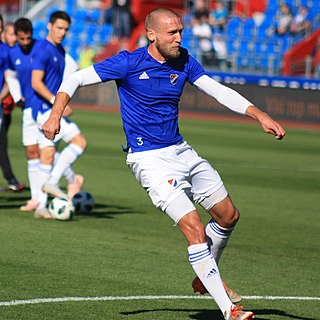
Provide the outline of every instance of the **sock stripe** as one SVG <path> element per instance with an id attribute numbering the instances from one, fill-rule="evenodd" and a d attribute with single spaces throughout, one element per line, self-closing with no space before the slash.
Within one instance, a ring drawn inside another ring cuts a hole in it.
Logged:
<path id="1" fill-rule="evenodd" d="M 52 168 L 51 166 L 47 168 L 48 167 L 44 167 L 40 165 L 39 170 L 39 172 L 44 174 L 48 174 L 50 175 Z"/>
<path id="2" fill-rule="evenodd" d="M 37 163 L 33 164 L 29 163 L 28 166 L 29 169 L 33 169 L 34 170 L 38 168 L 39 166 L 39 164 Z"/>
<path id="3" fill-rule="evenodd" d="M 230 237 L 231 234 L 234 228 L 224 228 L 220 226 L 213 220 L 211 220 L 208 225 L 209 225 L 212 231 L 213 232 L 219 236 L 224 237 Z"/>
<path id="4" fill-rule="evenodd" d="M 189 261 L 191 265 L 199 263 L 208 259 L 211 258 L 211 253 L 207 247 L 206 249 L 199 251 L 191 253 L 189 250 Z"/>
<path id="5" fill-rule="evenodd" d="M 69 151 L 77 158 L 83 153 L 83 149 L 80 147 L 79 146 L 70 144 L 67 148 L 68 148 L 68 152 Z"/>

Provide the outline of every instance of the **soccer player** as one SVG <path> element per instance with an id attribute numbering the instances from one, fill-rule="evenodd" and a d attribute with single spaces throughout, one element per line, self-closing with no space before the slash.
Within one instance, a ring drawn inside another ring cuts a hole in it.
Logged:
<path id="1" fill-rule="evenodd" d="M 60 129 L 61 115 L 78 87 L 112 80 L 116 80 L 121 107 L 121 115 L 127 140 L 127 157 L 126 162 L 141 185 L 147 192 L 155 205 L 173 219 L 187 240 L 188 246 L 189 261 L 197 276 L 219 307 L 225 319 L 232 320 L 252 319 L 255 315 L 250 311 L 243 311 L 241 307 L 234 305 L 225 291 L 220 275 L 217 263 L 239 218 L 239 212 L 233 203 L 217 171 L 185 141 L 179 131 L 178 122 L 178 104 L 186 81 L 191 83 L 235 112 L 254 118 L 259 122 L 265 132 L 273 135 L 280 141 L 285 135 L 284 129 L 273 119 L 235 91 L 217 82 L 208 76 L 200 64 L 181 47 L 183 26 L 180 17 L 173 11 L 163 8 L 158 8 L 148 13 L 145 24 L 146 32 L 150 44 L 131 53 L 124 51 L 115 56 L 82 70 L 76 72 L 60 85 L 49 120 L 41 127 L 47 138 L 53 139 Z M 199 203 L 211 216 L 210 222 L 204 227 L 193 202 Z M 210 248 L 207 242 L 206 235 L 210 240 Z"/>
<path id="2" fill-rule="evenodd" d="M 32 56 L 32 61 L 31 65 L 32 71 L 32 87 L 36 93 L 36 99 L 33 100 L 34 106 L 38 108 L 37 121 L 40 126 L 48 119 L 59 86 L 63 79 L 65 67 L 65 52 L 61 44 L 65 37 L 70 26 L 71 20 L 68 14 L 62 11 L 55 11 L 50 16 L 49 22 L 47 26 L 48 32 L 46 39 L 41 41 L 36 51 Z M 75 162 L 78 157 L 84 152 L 87 143 L 85 138 L 76 124 L 68 119 L 63 117 L 61 127 L 61 131 L 54 141 L 48 140 L 42 133 L 39 135 L 40 163 L 42 170 L 41 174 L 42 193 L 41 191 L 35 215 L 36 218 L 50 218 L 46 205 L 48 193 L 63 198 L 68 198 L 67 194 L 62 191 L 59 186 L 59 181 L 64 171 Z M 62 139 L 69 145 L 64 148 L 53 167 L 54 156 L 56 149 L 56 143 Z M 80 180 L 79 184 L 83 183 Z"/>
<path id="3" fill-rule="evenodd" d="M 36 97 L 31 85 L 31 58 L 41 41 L 32 38 L 33 30 L 31 20 L 24 18 L 20 18 L 15 23 L 15 31 L 18 45 L 9 52 L 8 67 L 6 71 L 6 79 L 9 85 L 10 92 L 13 96 L 15 102 L 23 109 L 22 126 L 22 138 L 25 149 L 28 165 L 28 175 L 31 194 L 31 198 L 26 204 L 19 209 L 23 211 L 32 211 L 36 209 L 38 202 L 38 198 L 41 192 L 43 171 L 46 173 L 46 167 L 42 168 L 39 158 L 40 154 L 38 144 L 39 135 L 40 133 L 36 119 L 39 106 L 34 101 Z M 68 182 L 68 197 L 72 198 L 74 194 L 80 191 L 83 181 L 83 177 L 79 175 L 75 175 L 70 167 L 65 170 L 64 175 Z M 71 70 L 75 70 L 73 63 L 71 60 Z M 70 72 L 69 68 L 66 64 L 65 72 Z M 55 156 L 57 157 L 60 155 L 56 153 Z"/>
<path id="4" fill-rule="evenodd" d="M 8 153 L 8 133 L 11 122 L 11 114 L 13 109 L 15 105 L 10 94 L 9 95 L 7 83 L 0 87 L 0 88 L 4 89 L 0 95 L 0 104 L 2 103 L 3 110 L 2 120 L 2 124 L 0 127 L 0 166 L 2 170 L 4 178 L 7 180 L 8 186 L 8 190 L 14 192 L 19 192 L 25 188 L 24 184 L 21 184 L 16 178 L 13 172 L 10 161 Z M 3 77 L 7 62 L 8 57 L 8 53 L 11 47 L 15 45 L 15 40 L 14 32 L 13 23 L 10 22 L 5 24 L 3 32 L 2 33 L 3 24 L 3 20 L 1 15 L 0 17 L 0 29 L 1 39 L 4 41 L 1 45 L 1 56 L 2 61 L 0 71 Z"/>

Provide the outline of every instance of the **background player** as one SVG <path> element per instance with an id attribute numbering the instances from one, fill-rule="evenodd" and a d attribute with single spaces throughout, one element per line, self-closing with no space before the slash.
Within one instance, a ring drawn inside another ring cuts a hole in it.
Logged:
<path id="1" fill-rule="evenodd" d="M 22 138 L 28 163 L 28 175 L 31 194 L 31 199 L 23 206 L 19 210 L 26 211 L 31 211 L 36 209 L 38 202 L 38 198 L 42 187 L 41 180 L 41 175 L 39 179 L 40 166 L 38 140 L 40 132 L 36 120 L 38 109 L 37 105 L 34 101 L 35 97 L 35 93 L 31 85 L 31 57 L 36 50 L 39 44 L 39 40 L 33 39 L 33 29 L 31 21 L 25 18 L 19 18 L 14 25 L 18 45 L 9 52 L 8 67 L 6 71 L 6 78 L 9 85 L 9 89 L 13 96 L 16 103 L 23 109 L 22 124 Z M 72 197 L 76 193 L 81 189 L 82 183 L 79 185 L 79 181 L 83 182 L 83 178 L 74 174 L 73 170 L 69 167 L 64 173 L 68 183 L 68 196 Z M 75 70 L 74 62 L 71 61 L 71 70 Z M 68 68 L 67 72 L 71 73 Z"/>
<path id="2" fill-rule="evenodd" d="M 2 170 L 4 178 L 7 180 L 8 186 L 8 190 L 14 192 L 19 192 L 25 188 L 24 184 L 21 184 L 16 178 L 14 174 L 11 166 L 9 157 L 8 152 L 8 132 L 10 127 L 11 121 L 11 114 L 15 106 L 14 102 L 10 94 L 8 94 L 8 89 L 7 84 L 4 84 L 2 95 L 6 97 L 0 99 L 2 102 L 3 109 L 2 124 L 0 132 L 0 166 Z M 3 32 L 2 31 L 3 24 L 3 20 L 0 15 L 0 32 L 3 43 L 1 47 L 4 66 L 1 69 L 2 75 L 5 70 L 7 57 L 8 57 L 9 49 L 15 45 L 16 39 L 14 32 L 14 28 L 13 23 L 9 22 L 5 24 Z"/>
<path id="3" fill-rule="evenodd" d="M 51 13 L 48 25 L 48 35 L 39 45 L 39 49 L 32 55 L 32 87 L 36 93 L 36 97 L 34 104 L 38 109 L 37 121 L 40 126 L 46 121 L 49 116 L 56 93 L 63 78 L 65 67 L 65 52 L 61 44 L 65 37 L 70 26 L 71 20 L 67 13 L 60 11 Z M 68 167 L 72 165 L 83 152 L 87 143 L 85 138 L 80 131 L 77 125 L 69 120 L 63 118 L 61 127 L 61 131 L 54 142 L 47 139 L 41 133 L 39 137 L 40 156 L 41 178 L 42 189 L 46 193 L 40 192 L 39 200 L 36 211 L 35 217 L 46 218 L 50 218 L 46 207 L 47 197 L 46 192 L 59 197 L 69 197 L 59 188 L 59 181 L 63 173 Z M 53 167 L 54 156 L 56 149 L 56 143 L 62 139 L 69 145 L 64 148 Z M 83 181 L 76 181 L 78 185 L 82 185 Z"/>

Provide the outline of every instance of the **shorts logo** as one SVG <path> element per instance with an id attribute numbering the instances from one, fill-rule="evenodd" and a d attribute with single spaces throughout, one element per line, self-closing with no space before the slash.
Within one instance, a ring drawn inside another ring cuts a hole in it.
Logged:
<path id="1" fill-rule="evenodd" d="M 179 74 L 170 74 L 170 80 L 171 84 L 175 85 L 177 83 L 178 75 Z"/>
<path id="2" fill-rule="evenodd" d="M 176 179 L 172 178 L 174 179 L 169 179 L 168 182 L 171 186 L 176 187 L 177 187 L 178 184 Z"/>

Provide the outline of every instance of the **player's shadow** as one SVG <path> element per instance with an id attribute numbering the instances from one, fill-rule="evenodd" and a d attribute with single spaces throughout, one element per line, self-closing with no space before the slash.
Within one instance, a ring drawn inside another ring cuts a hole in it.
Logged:
<path id="1" fill-rule="evenodd" d="M 20 196 L 13 195 L 15 196 L 4 196 L 0 198 L 0 208 L 3 209 L 14 209 L 18 208 L 22 205 L 26 203 L 30 198 L 29 196 L 24 196 L 18 195 Z"/>
<path id="2" fill-rule="evenodd" d="M 90 219 L 90 218 L 107 219 L 113 218 L 117 215 L 124 214 L 142 214 L 146 212 L 134 210 L 130 207 L 125 206 L 113 205 L 109 205 L 98 203 L 94 206 L 92 213 L 88 214 L 78 214 L 74 217 L 78 217 Z"/>
<path id="3" fill-rule="evenodd" d="M 128 316 L 133 315 L 144 314 L 149 313 L 164 312 L 169 311 L 167 312 L 188 313 L 189 315 L 189 319 L 196 320 L 206 320 L 210 319 L 219 320 L 224 320 L 223 316 L 219 310 L 210 310 L 188 309 L 179 309 L 163 308 L 161 309 L 139 310 L 127 312 L 121 312 L 120 314 Z M 260 309 L 256 310 L 252 310 L 255 315 L 255 320 L 271 320 L 270 316 L 280 316 L 285 318 L 283 319 L 308 320 L 314 320 L 314 318 L 309 318 L 301 317 L 296 315 L 290 314 L 284 311 L 275 309 Z"/>

